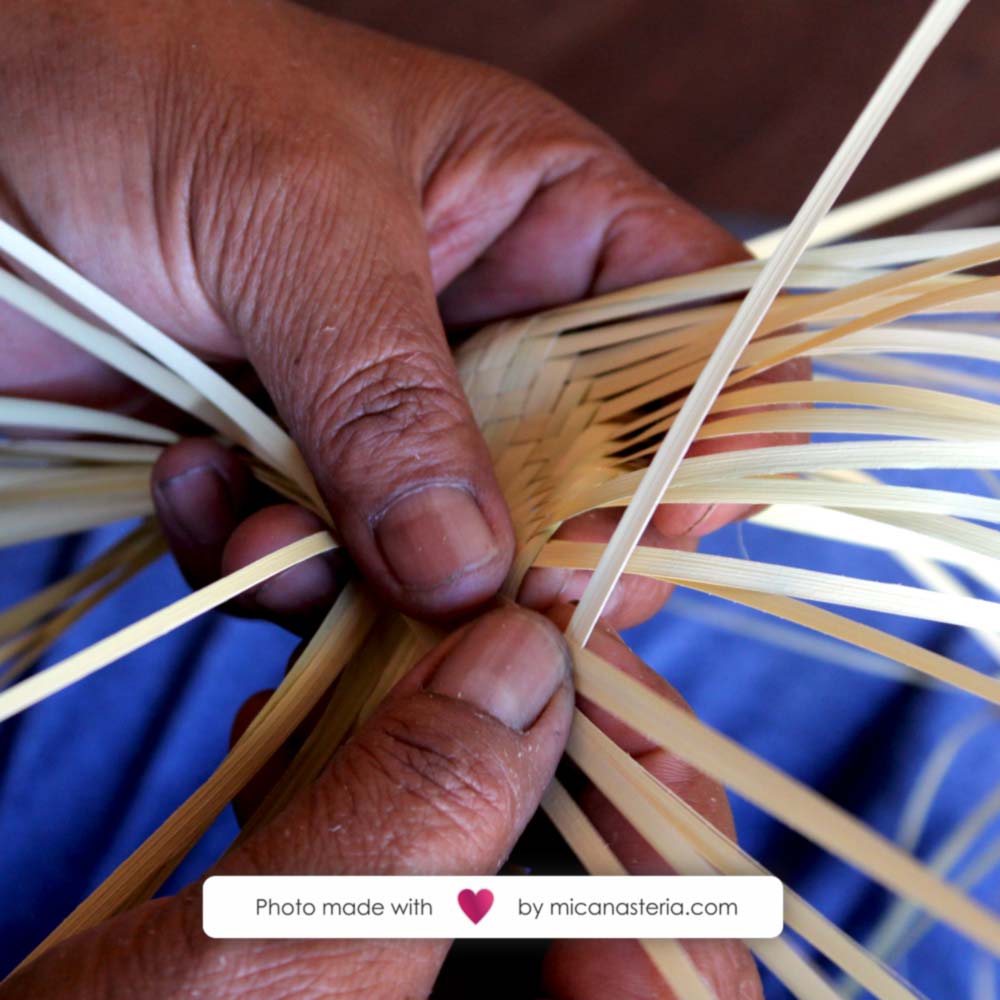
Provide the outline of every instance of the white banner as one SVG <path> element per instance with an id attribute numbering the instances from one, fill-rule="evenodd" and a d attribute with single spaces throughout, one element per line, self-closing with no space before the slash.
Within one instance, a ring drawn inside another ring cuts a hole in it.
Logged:
<path id="1" fill-rule="evenodd" d="M 759 876 L 632 876 L 616 877 L 568 876 L 215 876 L 204 882 L 203 927 L 214 938 L 511 938 L 773 938 L 783 927 L 783 889 L 779 879 Z"/>

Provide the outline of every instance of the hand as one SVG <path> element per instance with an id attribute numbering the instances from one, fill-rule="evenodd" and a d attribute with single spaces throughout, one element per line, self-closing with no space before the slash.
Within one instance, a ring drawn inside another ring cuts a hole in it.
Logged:
<path id="1" fill-rule="evenodd" d="M 0 115 L 10 126 L 0 140 L 0 212 L 207 360 L 229 367 L 250 362 L 306 457 L 351 556 L 383 599 L 419 617 L 447 617 L 479 605 L 496 591 L 508 570 L 514 543 L 507 511 L 453 367 L 445 332 L 645 280 L 733 260 L 745 254 L 737 242 L 642 171 L 609 138 L 537 88 L 493 69 L 410 46 L 283 2 L 212 0 L 6 0 L 0 13 Z M 155 473 L 155 498 L 166 533 L 193 583 L 203 583 L 319 526 L 302 510 L 249 496 L 246 473 L 208 441 L 169 450 Z M 0 391 L 133 409 L 141 404 L 132 387 L 89 357 L 6 309 L 0 309 Z M 336 558 L 291 570 L 250 599 L 252 610 L 279 615 L 327 605 L 340 580 Z M 673 545 L 739 514 L 739 510 L 662 509 L 652 542 Z M 525 600 L 539 607 L 578 596 L 581 577 L 548 569 L 525 581 Z M 655 610 L 667 594 L 663 584 L 634 581 L 615 623 L 630 624 Z M 613 522 L 601 514 L 578 530 L 606 539 Z"/>
<path id="2" fill-rule="evenodd" d="M 568 732 L 573 702 L 567 651 L 558 628 L 533 612 L 513 608 L 493 611 L 444 641 L 405 677 L 370 721 L 343 747 L 317 782 L 225 859 L 209 874 L 493 874 L 499 869 L 534 810 L 554 772 Z M 272 1000 L 277 997 L 400 1000 L 428 996 L 447 954 L 448 941 L 226 941 L 207 938 L 201 931 L 200 886 L 193 885 L 175 897 L 149 902 L 50 950 L 0 988 L 0 1000 L 125 997 Z M 555 1000 L 671 1000 L 654 970 L 635 941 L 561 941 L 552 946 L 544 965 L 544 990 Z M 653 773 L 731 836 L 732 822 L 722 789 L 600 712 L 585 706 L 594 721 Z M 721 1000 L 763 998 L 752 959 L 740 942 L 698 941 L 684 945 Z M 647 846 L 614 810 L 594 792 L 584 792 L 585 809 L 633 871 L 663 872 Z M 599 630 L 591 643 L 598 653 L 676 700 L 676 696 L 616 638 Z M 505 971 L 484 972 L 488 980 L 503 983 L 510 970 L 511 952 L 504 951 Z M 457 995 L 478 995 L 474 983 Z M 476 967 L 482 983 L 486 958 Z"/>

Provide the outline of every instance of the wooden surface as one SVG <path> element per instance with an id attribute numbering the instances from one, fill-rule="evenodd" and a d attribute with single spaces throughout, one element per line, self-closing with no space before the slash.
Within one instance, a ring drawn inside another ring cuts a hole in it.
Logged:
<path id="1" fill-rule="evenodd" d="M 666 183 L 710 212 L 767 218 L 790 217 L 927 5 L 923 0 L 657 0 L 524 0 L 444 2 L 440 0 L 316 0 L 331 12 L 402 38 L 491 62 L 536 81 L 603 126 Z M 858 196 L 1000 144 L 1000 6 L 993 0 L 973 0 L 866 160 L 846 196 Z"/>

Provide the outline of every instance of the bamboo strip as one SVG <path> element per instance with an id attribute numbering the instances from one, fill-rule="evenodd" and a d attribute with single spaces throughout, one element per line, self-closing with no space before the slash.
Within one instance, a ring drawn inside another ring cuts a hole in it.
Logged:
<path id="1" fill-rule="evenodd" d="M 0 517 L 0 547 L 57 536 L 67 535 L 134 518 L 149 517 L 153 512 L 149 491 L 146 487 L 140 492 L 127 494 L 82 496 L 49 503 L 41 503 L 19 508 L 9 516 Z"/>
<path id="2" fill-rule="evenodd" d="M 280 686 L 211 776 L 131 855 L 22 962 L 20 968 L 63 940 L 94 926 L 150 897 L 179 863 L 223 809 L 299 725 L 362 642 L 372 622 L 370 606 L 351 585 L 344 590 Z M 306 540 L 315 542 L 319 535 Z"/>
<path id="3" fill-rule="evenodd" d="M 148 363 L 143 370 L 157 373 L 149 389 L 164 394 L 155 386 L 181 388 L 181 396 L 187 403 L 171 400 L 241 444 L 282 470 L 322 507 L 312 478 L 294 442 L 280 427 L 234 387 L 193 354 L 5 222 L 0 219 L 0 249 L 151 355 L 158 363 Z M 40 295 L 24 283 L 6 273 L 0 283 L 0 292 L 13 307 L 23 309 L 25 303 L 41 305 L 39 321 L 48 326 L 54 318 L 65 329 L 73 329 L 75 317 Z M 126 356 L 125 345 L 103 333 L 101 338 L 110 348 L 102 359 L 113 365 Z M 78 330 L 88 327 L 92 335 L 79 344 L 90 351 L 97 329 L 84 323 Z M 127 352 L 138 365 L 139 352 Z"/>
<path id="4" fill-rule="evenodd" d="M 552 781 L 542 801 L 542 807 L 590 875 L 627 875 L 626 870 L 604 841 L 586 816 L 556 779 Z M 677 998 L 696 1000 L 716 1000 L 717 995 L 701 977 L 688 954 L 679 941 L 668 939 L 658 939 L 639 942 L 658 972 Z"/>
<path id="5" fill-rule="evenodd" d="M 907 666 L 942 683 L 962 689 L 962 678 L 972 674 L 979 678 L 985 677 L 953 660 L 885 632 L 811 605 L 790 599 L 730 588 L 685 584 L 689 588 L 722 598 L 802 626 Z M 960 679 L 958 686 L 951 683 L 956 676 Z"/>
<path id="6" fill-rule="evenodd" d="M 811 245 L 833 242 L 947 199 L 1000 178 L 1000 149 L 994 149 L 969 159 L 858 200 L 833 211 L 818 225 L 810 240 Z M 747 247 L 756 257 L 768 257 L 775 249 L 785 229 L 777 229 L 747 241 Z"/>
<path id="7" fill-rule="evenodd" d="M 826 509 L 816 506 L 801 507 L 791 505 L 770 507 L 753 516 L 754 523 L 806 535 L 880 550 L 890 554 L 927 586 L 932 566 L 936 581 L 932 586 L 942 583 L 943 569 L 940 562 L 960 567 L 986 586 L 995 590 L 998 570 L 997 558 L 1000 544 L 996 531 L 945 516 L 932 516 L 881 509 L 861 508 L 846 510 L 842 508 Z M 959 593 L 950 583 L 943 588 Z"/>
<path id="8" fill-rule="evenodd" d="M 0 722 L 79 681 L 133 651 L 287 569 L 333 548 L 332 540 L 326 532 L 320 532 L 278 550 L 127 627 L 82 651 L 0 693 Z"/>
<path id="9" fill-rule="evenodd" d="M 880 884 L 924 908 L 971 939 L 1000 955 L 1000 920 L 975 901 L 965 897 L 883 837 L 803 785 L 772 767 L 627 675 L 615 669 L 588 651 L 574 646 L 577 690 L 664 748 L 673 751 L 712 778 L 727 785 L 809 839 L 864 872 Z"/>
<path id="10" fill-rule="evenodd" d="M 996 603 L 990 601 L 954 594 L 933 593 L 900 584 L 892 584 L 744 559 L 684 551 L 637 546 L 624 568 L 624 572 L 681 583 L 718 587 L 831 603 L 1000 632 Z M 549 542 L 535 565 L 577 569 L 592 569 L 598 562 L 602 549 L 601 544 L 554 540 Z M 954 672 L 948 682 L 1000 705 L 1000 681 L 964 668 Z"/>
<path id="11" fill-rule="evenodd" d="M 91 466 L 9 472 L 0 471 L 0 486 L 3 490 L 0 500 L 0 508 L 23 506 L 29 510 L 37 504 L 68 497 L 77 499 L 94 495 L 106 497 L 149 492 L 149 467 L 126 465 Z"/>
<path id="12" fill-rule="evenodd" d="M 931 686 L 930 679 L 874 652 L 856 647 L 847 648 L 848 644 L 783 619 L 769 620 L 768 616 L 755 613 L 753 609 L 725 600 L 700 600 L 698 595 L 714 596 L 695 588 L 679 588 L 670 596 L 671 615 L 727 633 L 740 640 L 755 640 L 775 650 L 788 654 L 798 662 L 807 661 L 822 662 L 882 679 L 923 688 Z M 734 670 L 739 667 L 741 661 L 733 661 Z"/>
<path id="13" fill-rule="evenodd" d="M 15 660 L 0 676 L 0 688 L 5 687 L 32 667 L 68 628 L 130 579 L 149 565 L 167 550 L 161 538 L 153 536 L 126 561 L 121 562 L 90 591 L 27 633 L 0 646 L 0 663 L 6 663 L 16 656 Z"/>
<path id="14" fill-rule="evenodd" d="M 243 828 L 234 845 L 238 845 L 281 812 L 299 792 L 316 781 L 339 747 L 359 722 L 377 687 L 388 687 L 386 676 L 394 677 L 417 662 L 424 651 L 414 646 L 408 625 L 401 617 L 392 616 L 382 629 L 375 630 L 373 639 L 348 666 L 336 687 L 318 722 L 311 730 L 279 782 L 275 784 Z"/>
<path id="15" fill-rule="evenodd" d="M 128 561 L 155 536 L 155 528 L 145 521 L 83 568 L 43 589 L 0 613 L 0 640 L 11 637 L 34 624 L 57 609 L 64 603 L 103 577 L 113 572 L 119 563 Z"/>
<path id="16" fill-rule="evenodd" d="M 577 711 L 567 750 L 568 755 L 619 811 L 677 872 L 697 874 L 711 873 L 712 868 L 728 875 L 770 875 L 674 792 L 662 784 Z M 786 886 L 784 894 L 785 922 L 881 1000 L 915 1000 L 913 993 L 853 940 L 829 922 Z M 798 995 L 810 999 L 827 995 L 828 983 L 780 937 L 772 941 L 759 940 L 748 942 L 755 952 Z"/>
<path id="17" fill-rule="evenodd" d="M 134 463 L 151 467 L 163 452 L 161 447 L 150 445 L 142 445 L 113 442 L 97 442 L 73 440 L 16 439 L 0 443 L 0 458 L 34 457 L 64 463 Z"/>
<path id="18" fill-rule="evenodd" d="M 590 875 L 623 875 L 627 872 L 587 817 L 558 781 L 554 780 L 547 790 L 541 806 Z M 772 940 L 752 940 L 745 943 L 799 1000 L 839 1000 L 839 996 L 829 983 L 815 967 L 795 951 L 783 936 Z M 691 852 L 691 864 L 683 866 L 686 874 L 716 874 L 714 869 Z M 639 942 L 662 973 L 660 948 L 664 940 Z M 695 995 L 678 991 L 672 980 L 664 976 L 680 999 Z M 614 788 L 615 782 L 601 781 L 600 788 Z M 603 777 L 603 772 L 594 776 L 600 781 Z"/>
<path id="19" fill-rule="evenodd" d="M 137 419 L 97 409 L 60 403 L 6 396 L 0 396 L 0 426 L 55 429 L 75 433 L 90 433 L 169 445 L 179 439 L 173 431 Z"/>

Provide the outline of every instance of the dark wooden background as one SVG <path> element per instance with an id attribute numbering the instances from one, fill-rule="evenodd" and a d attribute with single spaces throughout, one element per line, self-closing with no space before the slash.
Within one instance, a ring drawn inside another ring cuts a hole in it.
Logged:
<path id="1" fill-rule="evenodd" d="M 792 214 L 930 0 L 539 0 L 463 0 L 315 0 L 332 13 L 409 40 L 494 63 L 543 85 L 605 128 L 662 180 L 709 212 L 785 219 Z M 857 196 L 1000 145 L 1000 5 L 994 0 L 974 0 L 906 98 L 850 186 L 846 196 Z"/>

